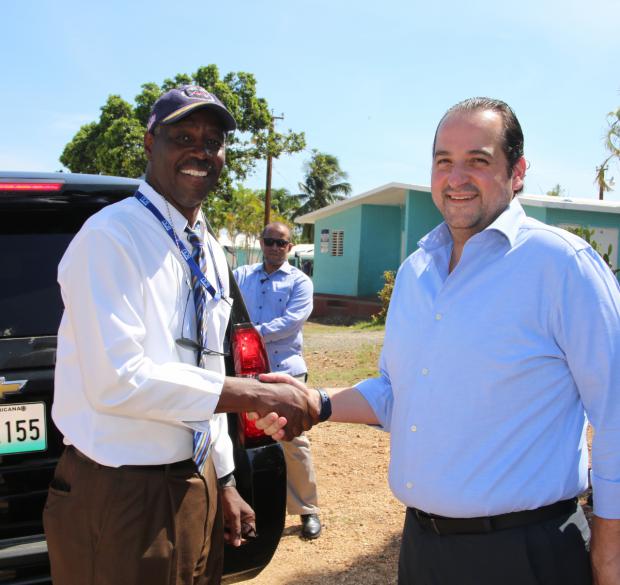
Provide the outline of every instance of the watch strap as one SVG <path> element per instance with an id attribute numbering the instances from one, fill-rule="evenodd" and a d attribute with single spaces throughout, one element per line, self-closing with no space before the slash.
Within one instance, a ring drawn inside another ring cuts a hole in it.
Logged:
<path id="1" fill-rule="evenodd" d="M 331 400 L 329 396 L 326 391 L 322 388 L 318 388 L 316 389 L 320 396 L 320 405 L 319 422 L 323 422 L 329 419 L 332 413 L 332 409 Z"/>
<path id="2" fill-rule="evenodd" d="M 236 481 L 233 472 L 231 472 L 219 478 L 218 479 L 218 483 L 219 487 L 223 488 L 226 487 L 236 487 Z"/>

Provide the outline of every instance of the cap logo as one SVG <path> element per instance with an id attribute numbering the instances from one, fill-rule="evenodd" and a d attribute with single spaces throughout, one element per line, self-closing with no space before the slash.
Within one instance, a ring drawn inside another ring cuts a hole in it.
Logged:
<path id="1" fill-rule="evenodd" d="M 197 86 L 189 86 L 184 89 L 185 95 L 191 98 L 197 98 L 212 102 L 215 101 L 214 97 L 208 92 L 201 87 Z"/>

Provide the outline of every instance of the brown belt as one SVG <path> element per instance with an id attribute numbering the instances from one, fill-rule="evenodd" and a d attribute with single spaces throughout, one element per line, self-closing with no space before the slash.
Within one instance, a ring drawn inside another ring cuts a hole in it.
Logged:
<path id="1" fill-rule="evenodd" d="M 577 509 L 577 498 L 561 501 L 532 510 L 528 510 L 486 517 L 464 518 L 451 518 L 428 513 L 415 508 L 407 508 L 407 512 L 413 515 L 423 528 L 431 530 L 440 535 L 461 534 L 479 534 L 508 529 L 530 524 L 541 522 L 572 513 Z"/>
<path id="2" fill-rule="evenodd" d="M 124 470 L 131 471 L 148 471 L 177 470 L 186 469 L 190 471 L 196 471 L 196 466 L 192 458 L 167 464 L 145 465 L 123 465 L 116 468 L 114 467 L 102 465 L 90 458 L 72 445 L 67 445 L 66 449 L 72 452 L 80 459 L 98 468 L 103 468 Z"/>

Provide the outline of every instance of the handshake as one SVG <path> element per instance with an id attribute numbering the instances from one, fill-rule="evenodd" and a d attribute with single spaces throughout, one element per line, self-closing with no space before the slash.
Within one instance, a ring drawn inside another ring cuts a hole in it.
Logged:
<path id="1" fill-rule="evenodd" d="M 300 435 L 304 431 L 308 431 L 319 422 L 319 415 L 321 411 L 321 400 L 318 392 L 292 377 L 285 374 L 263 374 L 258 378 L 262 382 L 267 382 L 267 387 L 284 386 L 286 390 L 275 389 L 278 394 L 275 402 L 269 401 L 275 407 L 268 413 L 264 408 L 248 413 L 248 418 L 256 421 L 256 427 L 263 430 L 266 435 L 270 435 L 272 439 L 288 441 Z M 289 397 L 285 398 L 287 392 Z"/>
<path id="2" fill-rule="evenodd" d="M 251 419 L 256 421 L 256 426 L 276 440 L 290 440 L 308 430 L 320 421 L 321 407 L 322 402 L 320 393 L 316 390 L 307 388 L 302 382 L 286 374 L 272 373 L 260 375 L 258 379 L 248 378 L 226 378 L 216 412 L 248 412 Z"/>

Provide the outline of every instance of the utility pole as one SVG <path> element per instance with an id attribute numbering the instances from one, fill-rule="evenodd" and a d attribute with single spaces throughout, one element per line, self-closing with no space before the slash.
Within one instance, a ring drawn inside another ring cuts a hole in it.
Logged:
<path id="1" fill-rule="evenodd" d="M 264 223 L 265 227 L 270 221 L 271 195 L 272 165 L 272 156 L 271 151 L 272 139 L 274 131 L 274 121 L 278 119 L 283 120 L 285 115 L 278 116 L 274 116 L 272 111 L 270 122 L 268 139 L 267 144 L 267 170 L 266 179 L 265 200 Z"/>

